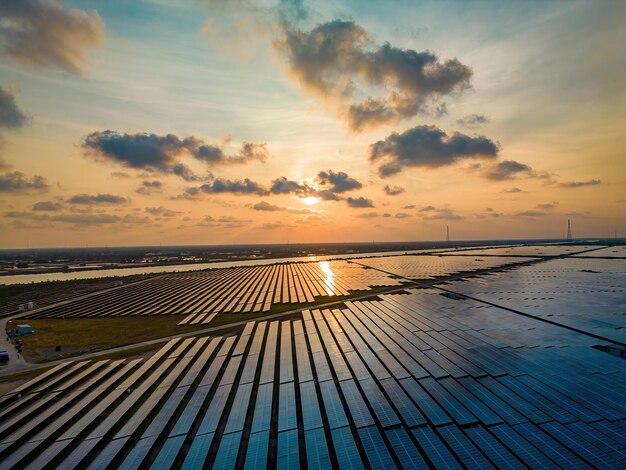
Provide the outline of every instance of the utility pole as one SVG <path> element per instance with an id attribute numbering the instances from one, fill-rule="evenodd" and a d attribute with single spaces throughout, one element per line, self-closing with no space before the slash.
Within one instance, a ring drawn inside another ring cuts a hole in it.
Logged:
<path id="1" fill-rule="evenodd" d="M 446 225 L 446 243 L 450 244 L 450 238 L 449 227 L 450 226 Z"/>

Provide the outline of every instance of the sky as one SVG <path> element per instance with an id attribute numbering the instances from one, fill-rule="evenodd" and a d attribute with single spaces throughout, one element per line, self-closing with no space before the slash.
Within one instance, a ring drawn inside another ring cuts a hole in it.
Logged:
<path id="1" fill-rule="evenodd" d="M 544 238 L 562 238 L 570 218 L 574 237 L 626 236 L 626 143 L 625 139 L 626 3 L 619 1 L 490 2 L 398 1 L 213 0 L 169 2 L 161 0 L 102 1 L 3 0 L 0 4 L 0 248 L 318 242 L 424 241 L 445 239 L 447 225 L 453 240 Z"/>

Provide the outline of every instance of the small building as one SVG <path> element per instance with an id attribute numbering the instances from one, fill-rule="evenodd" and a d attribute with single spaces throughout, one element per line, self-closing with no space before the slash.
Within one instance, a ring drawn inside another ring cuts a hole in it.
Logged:
<path id="1" fill-rule="evenodd" d="M 0 350 L 0 362 L 5 362 L 9 361 L 9 355 L 8 351 L 4 350 Z"/>
<path id="2" fill-rule="evenodd" d="M 21 311 L 30 310 L 34 308 L 34 302 L 29 302 L 22 304 L 18 305 L 18 310 Z"/>
<path id="3" fill-rule="evenodd" d="M 26 324 L 21 324 L 16 326 L 16 332 L 18 336 L 29 335 L 34 333 L 33 329 L 30 325 Z"/>

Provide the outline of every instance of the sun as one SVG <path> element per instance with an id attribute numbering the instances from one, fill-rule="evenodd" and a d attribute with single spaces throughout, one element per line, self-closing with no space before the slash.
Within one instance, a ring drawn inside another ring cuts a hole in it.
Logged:
<path id="1" fill-rule="evenodd" d="M 301 202 L 306 205 L 312 205 L 316 204 L 320 200 L 318 197 L 310 196 L 301 199 Z"/>

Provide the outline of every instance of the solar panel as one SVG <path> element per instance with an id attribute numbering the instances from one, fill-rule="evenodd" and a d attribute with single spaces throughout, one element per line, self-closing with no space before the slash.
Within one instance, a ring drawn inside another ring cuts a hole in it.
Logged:
<path id="1" fill-rule="evenodd" d="M 387 448 L 376 426 L 369 426 L 358 429 L 359 436 L 371 468 L 378 469 L 395 468 L 395 464 L 392 457 Z"/>
<path id="2" fill-rule="evenodd" d="M 211 433 L 200 435 L 195 437 L 183 463 L 182 469 L 187 470 L 202 468 L 208 454 L 209 449 L 213 440 L 214 434 L 212 431 Z"/>
<path id="3" fill-rule="evenodd" d="M 480 470 L 481 469 L 494 468 L 482 454 L 477 447 L 473 445 L 467 437 L 463 434 L 461 430 L 454 425 L 448 425 L 437 428 L 438 431 L 462 462 L 466 466 L 470 469 Z"/>
<path id="4" fill-rule="evenodd" d="M 269 443 L 269 430 L 259 432 L 250 434 L 245 461 L 244 468 L 254 470 L 266 468 Z"/>
<path id="5" fill-rule="evenodd" d="M 343 470 L 344 469 L 357 470 L 365 468 L 362 462 L 351 430 L 349 426 L 344 426 L 344 427 L 333 429 L 331 433 L 333 443 L 338 463 L 339 468 Z"/>
<path id="6" fill-rule="evenodd" d="M 307 467 L 311 469 L 319 469 L 321 470 L 331 468 L 331 462 L 323 427 L 306 431 L 305 432 L 305 439 L 307 462 Z"/>
<path id="7" fill-rule="evenodd" d="M 321 427 L 323 424 L 318 402 L 315 384 L 313 381 L 310 381 L 300 384 L 300 400 L 302 409 L 303 427 L 305 431 L 316 428 Z"/>
<path id="8" fill-rule="evenodd" d="M 357 428 L 373 425 L 374 421 L 357 387 L 353 380 L 347 380 L 339 383 L 346 400 L 351 416 L 354 421 Z"/>
<path id="9" fill-rule="evenodd" d="M 299 458 L 298 435 L 297 430 L 293 429 L 293 430 L 284 431 L 278 433 L 277 462 L 277 468 L 294 469 L 299 467 L 300 460 Z"/>
<path id="10" fill-rule="evenodd" d="M 294 382 L 289 382 L 280 385 L 279 390 L 278 428 L 279 432 L 297 428 L 296 404 L 295 399 Z"/>
<path id="11" fill-rule="evenodd" d="M 251 432 L 254 433 L 261 431 L 269 430 L 271 417 L 272 405 L 273 384 L 272 383 L 259 385 L 256 398 Z"/>
<path id="12" fill-rule="evenodd" d="M 402 427 L 385 430 L 385 433 L 392 447 L 394 452 L 398 459 L 402 468 L 421 468 L 425 469 L 429 467 L 407 433 Z"/>
<path id="13" fill-rule="evenodd" d="M 349 424 L 339 395 L 334 382 L 332 381 L 327 381 L 319 384 L 324 406 L 330 429 L 340 428 Z"/>
<path id="14" fill-rule="evenodd" d="M 442 441 L 431 428 L 427 426 L 412 429 L 412 432 L 427 457 L 435 468 L 440 469 L 448 469 L 453 470 L 460 469 L 461 467 L 455 458 Z"/>
<path id="15" fill-rule="evenodd" d="M 220 469 L 235 468 L 235 465 L 241 440 L 242 432 L 238 431 L 230 434 L 224 434 L 221 439 L 217 454 L 213 463 L 213 468 Z"/>

